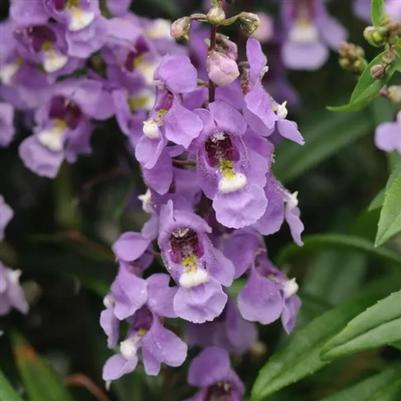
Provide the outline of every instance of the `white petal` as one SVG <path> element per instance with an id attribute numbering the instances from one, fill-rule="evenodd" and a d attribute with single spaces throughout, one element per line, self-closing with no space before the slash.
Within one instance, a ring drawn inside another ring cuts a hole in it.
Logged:
<path id="1" fill-rule="evenodd" d="M 43 66 L 46 72 L 51 73 L 59 70 L 65 66 L 68 61 L 68 57 L 62 54 L 51 49 L 51 50 L 45 52 L 45 54 Z"/>
<path id="2" fill-rule="evenodd" d="M 123 357 L 128 360 L 133 358 L 136 355 L 137 351 L 137 342 L 135 338 L 130 338 L 126 340 L 125 340 L 120 343 L 120 351 Z"/>
<path id="3" fill-rule="evenodd" d="M 159 128 L 157 123 L 152 119 L 151 120 L 147 120 L 143 122 L 143 131 L 144 135 L 151 139 L 155 139 L 159 138 L 160 134 Z"/>
<path id="4" fill-rule="evenodd" d="M 52 151 L 56 152 L 60 152 L 63 148 L 64 144 L 64 138 L 66 127 L 56 123 L 51 127 L 43 131 L 38 134 L 38 139 L 41 144 L 46 147 Z"/>
<path id="5" fill-rule="evenodd" d="M 179 280 L 179 283 L 181 287 L 186 288 L 191 288 L 207 282 L 208 282 L 208 274 L 205 270 L 201 269 L 197 269 L 194 271 L 189 271 L 182 274 Z"/>
<path id="6" fill-rule="evenodd" d="M 245 175 L 241 173 L 235 173 L 235 175 L 231 177 L 225 177 L 223 176 L 220 180 L 218 186 L 219 191 L 223 193 L 229 193 L 237 191 L 241 189 L 246 185 L 247 181 L 247 179 Z"/>
<path id="7" fill-rule="evenodd" d="M 297 293 L 299 288 L 298 284 L 296 283 L 296 279 L 294 278 L 285 282 L 284 287 L 284 296 L 286 299 L 289 298 Z"/>
<path id="8" fill-rule="evenodd" d="M 95 13 L 90 11 L 86 11 L 74 6 L 70 8 L 70 15 L 69 30 L 73 31 L 77 31 L 82 29 L 86 27 L 91 24 L 95 17 Z"/>
<path id="9" fill-rule="evenodd" d="M 14 76 L 17 72 L 20 66 L 18 62 L 13 62 L 15 63 L 10 63 L 5 65 L 1 68 L 0 69 L 0 79 L 3 84 L 7 85 L 11 84 L 11 81 Z"/>
<path id="10" fill-rule="evenodd" d="M 317 28 L 314 24 L 307 20 L 301 19 L 295 23 L 289 33 L 289 39 L 294 42 L 303 43 L 309 43 L 317 41 L 319 37 L 319 33 Z"/>

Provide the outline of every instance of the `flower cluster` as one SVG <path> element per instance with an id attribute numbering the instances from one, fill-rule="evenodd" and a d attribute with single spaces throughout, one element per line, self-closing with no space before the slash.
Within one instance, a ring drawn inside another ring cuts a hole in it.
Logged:
<path id="1" fill-rule="evenodd" d="M 158 375 L 162 364 L 174 367 L 182 364 L 187 356 L 187 345 L 207 347 L 191 364 L 188 382 L 200 388 L 200 394 L 235 394 L 240 398 L 244 387 L 230 367 L 228 352 L 243 353 L 251 347 L 257 339 L 256 322 L 266 325 L 280 319 L 286 332 L 293 330 L 300 303 L 295 280 L 291 280 L 269 261 L 263 235 L 275 234 L 286 221 L 294 241 L 302 246 L 301 234 L 303 230 L 296 193 L 292 194 L 282 186 L 272 173 L 275 143 L 286 139 L 301 145 L 305 142 L 295 123 L 287 118 L 286 102 L 278 104 L 264 87 L 262 80 L 268 70 L 266 58 L 258 41 L 251 37 L 246 44 L 246 61 L 239 61 L 237 45 L 227 37 L 216 32 L 216 27 L 212 26 L 210 39 L 203 43 L 206 62 L 196 64 L 184 53 L 164 55 L 154 73 L 156 92 L 154 104 L 135 135 L 134 152 L 148 190 L 140 198 L 149 217 L 141 232 L 124 232 L 114 244 L 113 250 L 119 265 L 118 273 L 104 302 L 106 307 L 101 316 L 101 325 L 108 337 L 108 346 L 118 351 L 105 364 L 103 374 L 105 381 L 112 381 L 134 370 L 141 361 L 147 374 Z M 175 22 L 172 27 L 172 34 L 180 37 L 189 35 L 190 16 Z M 174 318 L 184 321 L 186 343 L 170 328 Z M 238 294 L 230 293 L 234 280 L 241 284 Z M 159 264 L 165 269 L 164 274 L 154 267 Z"/>
<path id="2" fill-rule="evenodd" d="M 106 120 L 115 115 L 122 131 L 135 143 L 135 127 L 142 122 L 144 115 L 151 107 L 155 93 L 153 85 L 153 73 L 164 51 L 178 51 L 178 47 L 169 37 L 169 23 L 164 20 L 151 21 L 137 16 L 129 11 L 131 1 L 109 0 L 103 3 L 101 10 L 99 0 L 11 0 L 10 19 L 0 24 L 0 34 L 3 44 L 0 55 L 0 146 L 8 146 L 14 136 L 13 120 L 15 111 L 23 114 L 29 128 L 33 127 L 33 133 L 19 144 L 19 154 L 25 166 L 38 175 L 52 178 L 56 176 L 63 161 L 74 162 L 80 154 L 85 154 L 91 151 L 90 141 L 97 122 Z"/>
<path id="3" fill-rule="evenodd" d="M 263 80 L 269 69 L 260 41 L 250 37 L 243 50 L 216 28 L 238 21 L 244 33 L 251 35 L 259 25 L 259 17 L 246 11 L 227 19 L 220 0 L 213 1 L 209 12 L 181 18 L 172 24 L 162 20 L 153 21 L 137 16 L 129 10 L 130 0 L 11 0 L 10 19 L 0 24 L 0 34 L 5 40 L 0 52 L 0 146 L 8 146 L 15 138 L 14 119 L 17 112 L 27 127 L 34 126 L 33 131 L 19 143 L 19 154 L 26 167 L 39 176 L 55 178 L 63 161 L 74 162 L 79 155 L 91 152 L 91 137 L 98 124 L 113 117 L 127 140 L 127 146 L 139 166 L 147 190 L 140 198 L 148 219 L 141 232 L 124 232 L 112 246 L 118 263 L 118 273 L 106 297 L 100 323 L 108 338 L 108 346 L 117 352 L 106 361 L 102 377 L 110 382 L 134 370 L 140 361 L 148 375 L 158 375 L 162 364 L 178 367 L 186 360 L 188 345 L 206 347 L 191 365 L 188 381 L 200 389 L 200 394 L 232 395 L 240 399 L 244 387 L 230 366 L 228 352 L 243 353 L 257 341 L 256 322 L 266 325 L 280 319 L 286 332 L 293 330 L 300 303 L 295 280 L 291 280 L 270 261 L 263 236 L 273 235 L 287 222 L 293 240 L 300 246 L 303 228 L 296 193 L 290 193 L 272 174 L 276 143 L 286 139 L 302 145 L 304 141 L 296 123 L 289 119 L 283 90 L 278 101 L 266 90 Z M 318 0 L 283 4 L 283 17 L 286 21 L 285 60 L 290 66 L 291 54 L 318 49 L 320 62 L 327 54 L 325 43 L 334 47 L 342 33 Z M 1 304 L 27 310 L 16 285 L 17 275 L 1 268 L 0 296 L 8 299 Z M 179 318 L 183 322 L 185 343 L 170 322 Z M 189 40 L 188 51 L 170 37 Z M 204 22 L 211 24 L 210 38 L 205 40 Z M 241 285 L 239 292 L 230 291 L 235 280 Z M 0 223 L 10 218 L 3 206 Z M 336 37 L 321 27 L 330 23 Z"/>

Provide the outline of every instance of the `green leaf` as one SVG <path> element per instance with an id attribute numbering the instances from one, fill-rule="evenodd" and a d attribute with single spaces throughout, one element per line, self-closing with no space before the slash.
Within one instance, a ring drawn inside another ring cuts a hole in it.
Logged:
<path id="1" fill-rule="evenodd" d="M 22 399 L 12 387 L 2 372 L 0 370 L 0 401 L 22 401 Z"/>
<path id="2" fill-rule="evenodd" d="M 392 237 L 400 232 L 401 232 L 401 174 L 396 178 L 395 178 L 385 192 L 383 206 L 381 211 L 378 225 L 378 229 L 375 242 L 375 246 L 380 246 Z"/>
<path id="3" fill-rule="evenodd" d="M 370 131 L 375 126 L 371 117 L 370 113 L 362 112 L 360 114 L 354 115 L 324 113 L 323 118 L 317 125 L 316 120 L 312 124 L 302 129 L 306 141 L 305 145 L 301 147 L 291 143 L 284 143 L 279 147 L 277 160 L 273 167 L 276 176 L 284 183 L 294 179 L 336 153 L 341 149 L 349 145 L 360 138 L 370 133 Z"/>
<path id="4" fill-rule="evenodd" d="M 62 380 L 54 370 L 48 365 L 46 361 L 39 356 L 28 342 L 20 334 L 12 334 L 12 344 L 16 362 L 26 390 L 29 396 L 30 401 L 73 401 L 73 399 L 64 386 Z"/>
<path id="5" fill-rule="evenodd" d="M 322 353 L 323 359 L 332 359 L 365 350 L 391 344 L 401 340 L 401 290 L 382 300 L 359 315 L 349 322 L 346 327 L 325 346 Z"/>
<path id="6" fill-rule="evenodd" d="M 370 377 L 353 386 L 343 390 L 329 397 L 323 399 L 320 401 L 382 401 L 382 398 L 377 398 L 382 396 L 384 391 L 390 394 L 394 391 L 392 388 L 395 384 L 399 387 L 401 383 L 396 379 L 400 379 L 401 373 L 400 374 L 401 365 L 396 365 L 398 366 L 391 367 L 380 373 Z M 395 398 L 390 398 L 391 401 L 399 401 Z"/>
<path id="7" fill-rule="evenodd" d="M 285 387 L 315 372 L 325 366 L 328 362 L 321 359 L 320 354 L 324 345 L 345 326 L 347 322 L 360 313 L 377 300 L 390 291 L 389 287 L 394 287 L 400 279 L 398 274 L 395 278 L 388 278 L 382 281 L 378 281 L 357 298 L 351 301 L 344 303 L 313 320 L 310 324 L 296 331 L 289 337 L 261 370 L 253 386 L 251 400 L 259 401 Z"/>
<path id="8" fill-rule="evenodd" d="M 371 17 L 373 25 L 376 27 L 380 26 L 383 21 L 384 13 L 384 0 L 372 0 L 371 5 Z"/>
<path id="9" fill-rule="evenodd" d="M 401 256 L 391 250 L 383 248 L 375 248 L 371 242 L 365 239 L 356 236 L 337 234 L 322 234 L 318 235 L 312 235 L 304 237 L 304 246 L 302 247 L 291 244 L 282 249 L 277 260 L 278 265 L 280 265 L 292 258 L 308 251 L 323 248 L 346 249 L 354 250 L 365 253 L 375 258 L 394 264 L 394 265 L 401 266 Z"/>
<path id="10" fill-rule="evenodd" d="M 373 66 L 383 62 L 383 57 L 387 52 L 382 52 L 371 61 L 359 78 L 351 96 L 349 103 L 341 106 L 329 106 L 328 109 L 332 111 L 349 112 L 357 111 L 361 109 L 374 99 L 378 95 L 380 91 L 390 80 L 399 67 L 399 58 L 397 58 L 395 62 L 388 67 L 384 75 L 381 79 L 374 79 L 371 74 L 370 71 Z M 397 49 L 397 54 L 400 54 L 400 49 Z"/>
<path id="11" fill-rule="evenodd" d="M 368 207 L 368 211 L 372 211 L 378 209 L 382 207 L 384 200 L 385 190 L 380 190 L 371 202 Z"/>

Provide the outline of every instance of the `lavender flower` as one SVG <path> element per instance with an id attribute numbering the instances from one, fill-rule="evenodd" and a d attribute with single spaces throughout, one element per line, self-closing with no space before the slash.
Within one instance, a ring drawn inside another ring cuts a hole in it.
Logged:
<path id="1" fill-rule="evenodd" d="M 113 112 L 111 96 L 103 88 L 100 82 L 92 80 L 72 80 L 62 82 L 51 91 L 48 101 L 36 111 L 35 117 L 36 123 L 35 134 L 29 137 L 22 142 L 19 149 L 20 156 L 27 167 L 38 175 L 52 178 L 56 176 L 63 160 L 66 159 L 71 162 L 75 161 L 78 154 L 90 152 L 90 137 L 92 130 L 91 118 L 102 120 L 111 116 Z"/>
<path id="2" fill-rule="evenodd" d="M 244 319 L 251 321 L 256 321 L 262 324 L 269 324 L 281 317 L 282 324 L 287 333 L 291 332 L 295 324 L 296 316 L 300 307 L 300 299 L 296 294 L 298 287 L 295 280 L 290 280 L 271 263 L 267 257 L 267 253 L 262 237 L 253 231 L 241 230 L 234 233 L 224 241 L 223 246 L 224 254 L 228 256 L 233 261 L 236 271 L 235 277 L 240 277 L 247 272 L 248 279 L 245 285 L 241 290 L 238 296 L 238 304 L 239 310 Z M 245 248 L 245 252 L 241 250 Z"/>
<path id="3" fill-rule="evenodd" d="M 241 381 L 237 375 L 232 369 L 230 365 L 229 354 L 224 350 L 217 347 L 210 347 L 203 350 L 192 362 L 188 374 L 188 383 L 199 388 L 198 393 L 187 401 L 210 401 L 218 399 L 230 401 L 241 401 L 244 393 L 244 387 Z"/>
<path id="4" fill-rule="evenodd" d="M 146 280 L 138 278 L 130 266 L 122 264 L 110 292 L 105 299 L 106 310 L 101 313 L 101 324 L 108 337 L 109 348 L 115 346 L 118 341 L 118 329 L 121 320 L 126 319 L 129 326 L 128 334 L 120 344 L 120 353 L 109 358 L 104 366 L 103 375 L 104 380 L 109 381 L 118 379 L 123 375 L 131 372 L 136 368 L 138 361 L 138 351 L 141 350 L 142 360 L 146 373 L 150 375 L 158 375 L 161 363 L 171 366 L 180 366 L 186 358 L 187 346 L 172 332 L 163 327 L 161 317 L 176 317 L 173 308 L 173 298 L 175 290 L 169 287 L 169 277 L 164 274 L 154 274 Z"/>
<path id="5" fill-rule="evenodd" d="M 222 286 L 230 286 L 233 280 L 234 268 L 231 262 L 218 249 L 214 248 L 207 234 L 212 231 L 205 221 L 193 213 L 182 210 L 174 210 L 170 200 L 161 210 L 159 236 L 158 241 L 165 266 L 179 287 L 174 298 L 174 310 L 179 317 L 194 323 L 201 323 L 212 320 L 221 314 L 227 301 L 227 295 L 222 291 Z"/>
<path id="6" fill-rule="evenodd" d="M 323 0 L 290 0 L 282 2 L 282 20 L 284 27 L 286 36 L 283 46 L 283 60 L 285 65 L 289 68 L 296 69 L 313 70 L 322 66 L 326 61 L 328 57 L 328 47 L 336 50 L 345 40 L 347 35 L 345 29 L 333 18 L 327 12 Z"/>
<path id="7" fill-rule="evenodd" d="M 16 309 L 20 312 L 25 314 L 28 310 L 28 305 L 26 301 L 22 290 L 19 284 L 19 279 L 21 272 L 17 270 L 13 270 L 4 265 L 0 261 L 0 316 L 8 314 L 12 308 Z"/>
<path id="8" fill-rule="evenodd" d="M 375 143 L 378 148 L 387 152 L 396 151 L 401 154 L 401 112 L 397 113 L 396 122 L 388 122 L 380 124 L 376 129 L 375 136 Z"/>
<path id="9" fill-rule="evenodd" d="M 371 0 L 354 0 L 353 4 L 353 8 L 355 15 L 356 15 L 363 20 L 368 23 L 370 23 L 371 19 L 370 15 L 371 11 Z"/>

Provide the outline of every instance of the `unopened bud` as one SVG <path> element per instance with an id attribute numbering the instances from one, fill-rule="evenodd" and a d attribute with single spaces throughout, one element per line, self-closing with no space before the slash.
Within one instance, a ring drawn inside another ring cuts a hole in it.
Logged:
<path id="1" fill-rule="evenodd" d="M 248 36 L 251 36 L 256 30 L 260 25 L 260 21 L 258 15 L 257 15 L 253 13 L 246 12 L 242 12 L 239 16 L 240 27 L 243 32 Z"/>
<path id="2" fill-rule="evenodd" d="M 344 69 L 350 71 L 354 73 L 359 74 L 366 68 L 367 62 L 364 56 L 364 51 L 361 47 L 349 42 L 344 42 L 341 46 L 339 50 L 340 59 L 339 60 L 340 66 Z"/>
<path id="3" fill-rule="evenodd" d="M 217 32 L 216 39 L 216 47 L 215 49 L 220 52 L 223 53 L 232 59 L 236 60 L 238 56 L 238 48 L 236 44 L 232 41 L 230 40 L 228 36 L 218 33 Z"/>
<path id="4" fill-rule="evenodd" d="M 210 23 L 214 25 L 218 25 L 222 23 L 225 20 L 226 16 L 224 11 L 222 7 L 218 5 L 216 5 L 211 8 L 207 14 L 207 18 L 209 22 Z"/>
<path id="5" fill-rule="evenodd" d="M 384 75 L 386 70 L 386 66 L 382 64 L 379 64 L 372 66 L 370 70 L 370 75 L 371 73 L 372 78 L 377 79 L 381 79 Z"/>
<path id="6" fill-rule="evenodd" d="M 366 69 L 367 65 L 367 63 L 365 59 L 359 59 L 355 61 L 352 66 L 352 71 L 358 74 L 360 74 Z"/>
<path id="7" fill-rule="evenodd" d="M 388 32 L 386 28 L 382 27 L 377 28 L 372 26 L 368 26 L 370 27 L 366 27 L 363 33 L 364 37 L 367 41 L 367 42 L 373 46 L 378 47 L 383 46 L 386 41 L 388 38 Z"/>
<path id="8" fill-rule="evenodd" d="M 229 57 L 223 53 L 214 50 L 209 52 L 207 59 L 207 68 L 209 79 L 219 86 L 224 86 L 229 84 L 239 77 L 239 70 L 236 61 Z"/>
<path id="9" fill-rule="evenodd" d="M 191 24 L 191 19 L 187 16 L 180 18 L 175 21 L 171 24 L 170 32 L 171 36 L 175 39 L 186 39 L 186 41 L 189 37 L 189 32 Z"/>
<path id="10" fill-rule="evenodd" d="M 391 102 L 395 104 L 401 104 L 401 86 L 399 85 L 393 85 L 389 87 L 387 91 L 387 95 Z"/>

